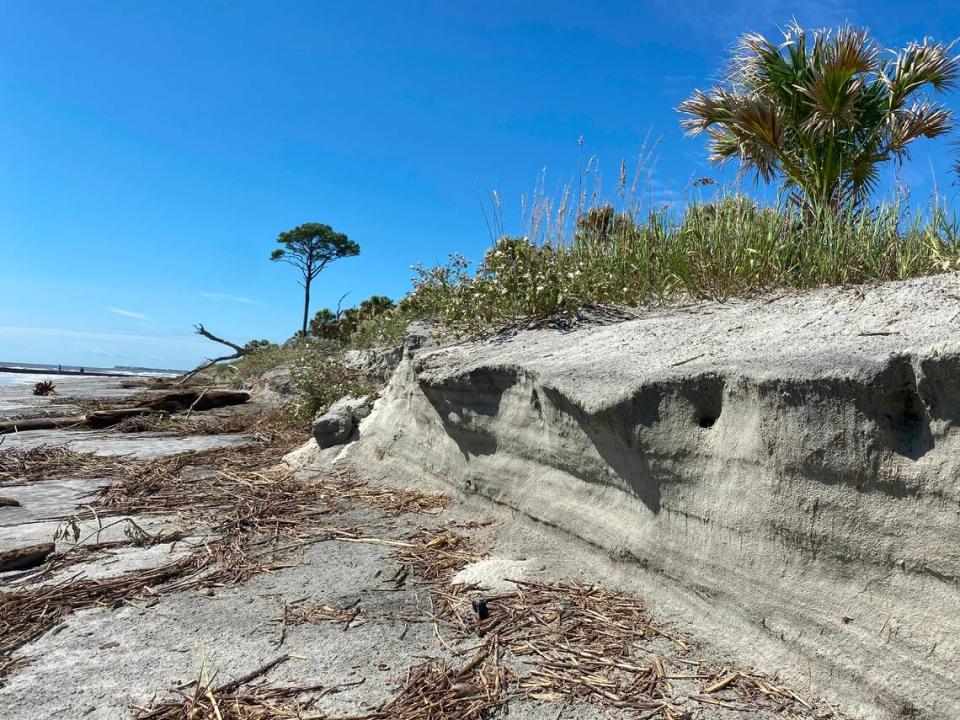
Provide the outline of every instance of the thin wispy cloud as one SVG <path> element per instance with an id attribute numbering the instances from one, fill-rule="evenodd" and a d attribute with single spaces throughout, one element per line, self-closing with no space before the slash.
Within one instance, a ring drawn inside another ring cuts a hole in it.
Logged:
<path id="1" fill-rule="evenodd" d="M 137 312 L 120 308 L 112 307 L 107 307 L 106 310 L 114 314 L 127 317 L 143 320 L 149 319 L 147 315 Z"/>
<path id="2" fill-rule="evenodd" d="M 208 292 L 202 292 L 200 297 L 217 302 L 231 302 L 247 304 L 258 304 L 257 300 L 252 299 L 242 296 L 233 295 L 224 293 Z"/>

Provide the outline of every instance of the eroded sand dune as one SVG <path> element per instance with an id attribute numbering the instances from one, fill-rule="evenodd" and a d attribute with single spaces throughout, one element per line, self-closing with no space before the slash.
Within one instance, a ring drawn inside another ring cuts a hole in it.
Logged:
<path id="1" fill-rule="evenodd" d="M 429 477 L 467 493 L 476 493 L 588 541 L 630 564 L 651 590 L 648 599 L 731 652 L 776 662 L 850 710 L 868 716 L 943 718 L 960 714 L 960 461 L 960 276 L 948 275 L 869 288 L 832 289 L 760 300 L 702 304 L 652 312 L 632 321 L 571 331 L 531 330 L 501 339 L 429 352 L 407 353 L 351 455 L 387 466 L 390 476 L 415 485 Z"/>

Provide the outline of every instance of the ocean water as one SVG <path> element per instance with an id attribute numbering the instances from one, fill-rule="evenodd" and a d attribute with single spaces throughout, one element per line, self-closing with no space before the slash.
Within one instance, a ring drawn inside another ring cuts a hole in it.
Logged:
<path id="1" fill-rule="evenodd" d="M 186 371 L 180 370 L 122 366 L 104 367 L 84 366 L 84 371 L 92 373 L 108 373 L 122 375 L 152 376 L 161 377 L 179 375 Z M 5 368 L 31 371 L 31 373 L 50 373 L 56 376 L 58 367 L 65 371 L 76 372 L 80 370 L 82 366 L 43 364 L 0 361 L 0 375 L 4 375 L 1 371 Z"/>
<path id="2" fill-rule="evenodd" d="M 33 385 L 40 381 L 49 379 L 56 381 L 58 377 L 56 373 L 50 374 L 35 373 L 25 374 L 0 372 L 0 387 L 7 387 L 21 385 Z"/>

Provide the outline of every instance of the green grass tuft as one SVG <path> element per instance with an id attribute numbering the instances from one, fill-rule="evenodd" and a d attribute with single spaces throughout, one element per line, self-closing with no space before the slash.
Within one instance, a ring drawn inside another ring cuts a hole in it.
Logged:
<path id="1" fill-rule="evenodd" d="M 496 241 L 473 272 L 464 257 L 453 254 L 446 265 L 430 268 L 418 267 L 413 290 L 395 309 L 358 330 L 358 338 L 396 337 L 396 332 L 412 319 L 431 318 L 466 335 L 478 335 L 592 304 L 642 306 L 694 299 L 724 299 L 749 296 L 780 288 L 806 288 L 902 279 L 952 270 L 960 268 L 960 227 L 941 207 L 934 208 L 927 218 L 912 217 L 899 205 L 885 205 L 871 211 L 827 212 L 814 218 L 796 209 L 762 207 L 743 196 L 728 196 L 712 204 L 693 204 L 679 214 L 663 209 L 638 218 L 603 204 L 583 212 L 568 237 L 537 243 L 524 238 L 504 237 Z"/>

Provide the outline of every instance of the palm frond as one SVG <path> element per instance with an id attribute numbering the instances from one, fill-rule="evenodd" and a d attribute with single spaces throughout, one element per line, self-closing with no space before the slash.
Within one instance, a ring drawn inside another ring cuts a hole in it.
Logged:
<path id="1" fill-rule="evenodd" d="M 793 78 L 795 74 L 794 70 L 781 53 L 779 48 L 761 35 L 749 32 L 740 38 L 734 51 L 729 78 L 732 87 L 754 92 L 772 89 L 779 87 Z"/>
<path id="2" fill-rule="evenodd" d="M 785 28 L 780 45 L 755 32 L 741 36 L 735 48 L 723 83 L 707 91 L 696 91 L 677 108 L 685 116 L 680 123 L 689 136 L 707 132 L 710 161 L 721 163 L 737 158 L 742 169 L 767 182 L 778 178 L 785 186 L 799 188 L 812 206 L 858 205 L 877 189 L 882 163 L 905 160 L 911 142 L 946 134 L 953 126 L 953 111 L 926 98 L 928 91 L 944 91 L 960 82 L 960 57 L 952 56 L 953 44 L 935 43 L 929 39 L 912 43 L 882 63 L 882 50 L 869 36 L 868 31 L 847 25 L 833 31 L 826 29 L 806 31 L 794 23 Z"/>
<path id="3" fill-rule="evenodd" d="M 696 135 L 703 132 L 712 125 L 730 121 L 733 116 L 733 103 L 736 97 L 732 93 L 721 88 L 714 88 L 710 94 L 697 90 L 686 100 L 679 104 L 677 110 L 681 113 L 692 116 L 681 120 L 681 126 L 688 135 Z"/>
<path id="4" fill-rule="evenodd" d="M 932 138 L 949 133 L 953 126 L 953 112 L 939 104 L 933 104 L 928 101 L 914 103 L 911 107 L 901 109 L 891 114 L 889 118 L 889 134 L 888 147 L 891 153 L 899 159 L 904 158 L 908 144 L 922 137 Z"/>
<path id="5" fill-rule="evenodd" d="M 739 129 L 741 135 L 750 137 L 773 150 L 778 147 L 782 131 L 779 111 L 776 106 L 759 97 L 745 97 L 733 102 L 733 119 Z"/>
<path id="6" fill-rule="evenodd" d="M 864 85 L 863 80 L 854 72 L 838 66 L 829 66 L 824 68 L 811 78 L 809 84 L 797 87 L 798 91 L 809 99 L 811 106 L 811 113 L 801 124 L 802 129 L 814 137 L 825 137 L 835 133 L 841 128 L 853 126 L 857 119 L 857 103 Z"/>
<path id="7" fill-rule="evenodd" d="M 878 188 L 880 177 L 880 168 L 878 156 L 870 152 L 864 152 L 851 163 L 841 187 L 842 199 L 849 204 L 856 206 L 868 198 Z"/>
<path id="8" fill-rule="evenodd" d="M 709 138 L 708 146 L 709 154 L 708 158 L 710 162 L 721 164 L 735 158 L 740 157 L 740 147 L 736 137 L 731 133 L 726 130 L 714 127 L 708 130 Z"/>
<path id="9" fill-rule="evenodd" d="M 829 48 L 829 63 L 832 67 L 852 73 L 872 73 L 879 70 L 879 63 L 880 47 L 871 40 L 866 29 L 858 29 L 848 25 L 839 30 L 833 38 Z"/>
<path id="10" fill-rule="evenodd" d="M 939 92 L 954 88 L 960 78 L 960 56 L 951 55 L 955 44 L 935 43 L 926 37 L 922 43 L 911 42 L 903 51 L 896 53 L 892 62 L 884 71 L 883 75 L 887 81 L 891 97 L 891 110 L 900 109 L 913 93 L 928 85 Z"/>

